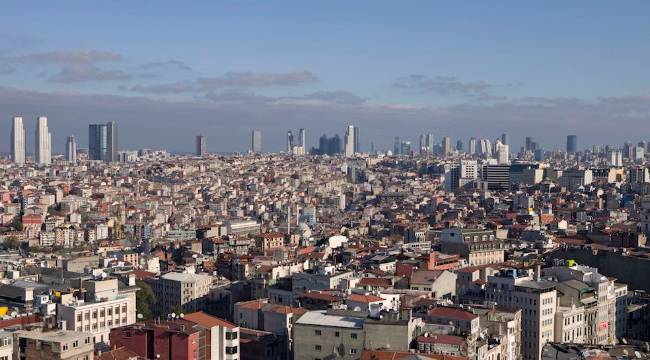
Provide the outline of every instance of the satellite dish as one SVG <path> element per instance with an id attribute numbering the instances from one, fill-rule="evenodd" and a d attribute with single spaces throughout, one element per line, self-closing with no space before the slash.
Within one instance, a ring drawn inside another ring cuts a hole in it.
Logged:
<path id="1" fill-rule="evenodd" d="M 180 318 L 184 318 L 184 313 L 181 313 L 179 316 Z"/>
<path id="2" fill-rule="evenodd" d="M 137 315 L 138 320 L 139 319 L 143 319 L 143 314 L 139 313 Z"/>
<path id="3" fill-rule="evenodd" d="M 172 312 L 171 314 L 170 314 L 172 318 L 176 318 L 177 315 L 176 314 Z"/>

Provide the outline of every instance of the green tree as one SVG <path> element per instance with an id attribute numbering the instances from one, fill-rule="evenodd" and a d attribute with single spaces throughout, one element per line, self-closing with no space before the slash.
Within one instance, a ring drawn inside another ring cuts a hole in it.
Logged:
<path id="1" fill-rule="evenodd" d="M 152 313 L 150 307 L 153 304 L 157 302 L 156 296 L 149 285 L 142 281 L 137 281 L 136 284 L 139 288 L 136 294 L 136 313 L 142 315 L 142 320 L 147 320 L 152 317 Z"/>
<path id="2" fill-rule="evenodd" d="M 13 222 L 12 226 L 13 226 L 15 230 L 19 231 L 23 231 L 24 227 L 23 223 L 19 220 L 17 219 Z"/>
<path id="3" fill-rule="evenodd" d="M 4 245 L 9 249 L 18 249 L 20 245 L 20 240 L 15 236 L 8 236 L 4 241 Z"/>

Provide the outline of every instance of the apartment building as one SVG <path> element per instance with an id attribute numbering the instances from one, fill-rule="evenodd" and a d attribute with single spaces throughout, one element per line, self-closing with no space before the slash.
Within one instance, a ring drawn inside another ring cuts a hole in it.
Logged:
<path id="1" fill-rule="evenodd" d="M 57 304 L 57 321 L 62 329 L 91 334 L 94 343 L 108 343 L 110 330 L 113 328 L 132 324 L 136 322 L 136 294 L 137 288 L 120 290 L 118 280 L 114 278 L 84 281 L 83 285 L 86 291 L 84 299 L 75 298 L 70 295 L 62 296 L 61 303 Z"/>
<path id="2" fill-rule="evenodd" d="M 202 326 L 208 330 L 206 342 L 208 348 L 206 353 L 210 355 L 209 359 L 214 359 L 233 360 L 240 359 L 240 339 L 238 326 L 225 320 L 212 316 L 202 312 L 186 314 L 182 319 Z"/>
<path id="3" fill-rule="evenodd" d="M 521 347 L 520 352 L 524 360 L 535 360 L 540 359 L 543 345 L 554 339 L 554 324 L 557 305 L 557 293 L 554 282 L 539 279 L 539 269 L 534 277 L 530 270 L 520 269 L 505 269 L 492 276 L 489 276 L 486 286 L 486 300 L 492 302 L 521 309 Z"/>
<path id="4" fill-rule="evenodd" d="M 12 360 L 13 356 L 13 337 L 12 333 L 4 331 L 0 331 L 0 360 Z"/>
<path id="5" fill-rule="evenodd" d="M 147 280 L 158 300 L 154 307 L 154 311 L 161 313 L 176 308 L 180 309 L 184 312 L 192 312 L 202 310 L 204 306 L 205 296 L 208 294 L 212 284 L 212 276 L 204 274 L 185 273 L 171 272 L 160 276 L 160 277 Z"/>
<path id="6" fill-rule="evenodd" d="M 342 315 L 329 314 L 325 311 L 309 311 L 300 317 L 294 327 L 294 360 L 309 360 L 335 358 L 353 360 L 359 358 L 364 348 L 364 333 L 363 328 L 364 320 L 360 318 Z"/>
<path id="7" fill-rule="evenodd" d="M 440 245 L 442 253 L 451 254 L 457 254 L 465 258 L 470 266 L 501 263 L 504 261 L 505 245 L 503 242 L 496 238 L 495 232 L 491 230 L 473 229 L 450 228 L 443 229 L 440 235 Z"/>
<path id="8" fill-rule="evenodd" d="M 38 329 L 30 331 L 22 330 L 14 332 L 14 353 L 18 359 L 25 360 L 94 360 L 94 344 L 90 334 L 80 332 L 63 330 L 54 330 L 50 331 Z"/>

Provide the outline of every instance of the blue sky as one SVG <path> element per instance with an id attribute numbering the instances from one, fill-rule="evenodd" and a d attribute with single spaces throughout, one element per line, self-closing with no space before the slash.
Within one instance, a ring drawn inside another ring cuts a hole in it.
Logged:
<path id="1" fill-rule="evenodd" d="M 322 133 L 342 133 L 346 123 L 355 123 L 363 129 L 365 147 L 373 140 L 379 147 L 390 147 L 395 134 L 415 141 L 422 131 L 465 139 L 471 136 L 494 138 L 507 130 L 517 149 L 526 134 L 535 134 L 548 149 L 562 145 L 566 132 L 579 134 L 581 148 L 596 143 L 648 140 L 637 135 L 650 129 L 650 29 L 648 25 L 649 1 L 542 1 L 538 2 L 436 1 L 374 1 L 194 1 L 189 5 L 176 1 L 127 1 L 5 2 L 0 17 L 0 110 L 0 130 L 6 130 L 11 116 L 20 113 L 29 119 L 41 113 L 49 116 L 56 149 L 61 149 L 66 135 L 77 134 L 83 148 L 88 123 L 116 120 L 127 134 L 121 138 L 123 148 L 164 147 L 177 151 L 190 151 L 194 133 L 205 132 L 211 151 L 246 150 L 251 128 L 262 128 L 265 150 L 280 150 L 285 130 L 306 127 L 312 145 Z M 136 136 L 156 128 L 156 137 Z M 0 138 L 0 152 L 9 148 Z"/>

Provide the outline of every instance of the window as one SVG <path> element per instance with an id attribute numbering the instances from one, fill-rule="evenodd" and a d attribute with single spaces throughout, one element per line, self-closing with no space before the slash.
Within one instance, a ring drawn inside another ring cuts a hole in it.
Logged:
<path id="1" fill-rule="evenodd" d="M 236 332 L 230 332 L 226 333 L 226 340 L 232 340 L 237 339 L 238 335 L 238 333 Z"/>
<path id="2" fill-rule="evenodd" d="M 315 345 L 315 350 L 317 351 L 321 351 L 322 348 L 321 345 Z"/>
<path id="3" fill-rule="evenodd" d="M 357 334 L 355 333 L 351 333 L 350 335 L 351 339 L 357 339 Z"/>
<path id="4" fill-rule="evenodd" d="M 321 330 L 315 330 L 315 335 L 319 336 L 323 335 L 322 334 Z"/>
<path id="5" fill-rule="evenodd" d="M 340 337 L 340 333 L 337 331 L 336 333 L 335 331 L 335 336 L 338 337 Z"/>
<path id="6" fill-rule="evenodd" d="M 234 347 L 226 347 L 226 354 L 237 354 L 238 350 L 237 346 L 232 346 Z"/>
<path id="7" fill-rule="evenodd" d="M 357 354 L 357 349 L 353 348 L 350 349 L 350 354 Z"/>

